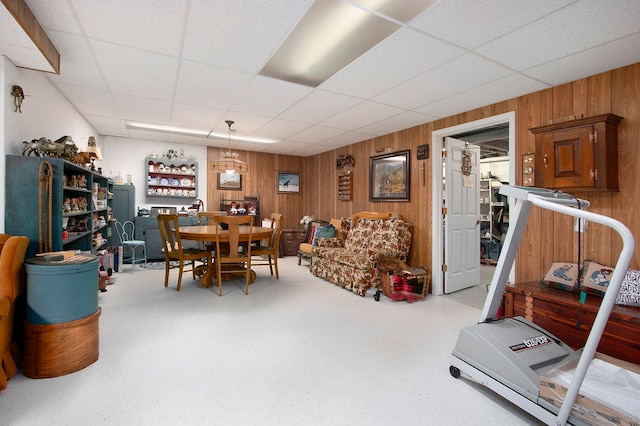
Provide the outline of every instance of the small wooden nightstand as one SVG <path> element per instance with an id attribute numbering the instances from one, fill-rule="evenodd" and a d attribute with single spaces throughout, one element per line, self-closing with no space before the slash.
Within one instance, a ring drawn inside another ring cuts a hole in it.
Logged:
<path id="1" fill-rule="evenodd" d="M 304 229 L 284 229 L 282 232 L 280 245 L 283 256 L 293 256 L 297 255 L 299 246 L 300 243 L 304 242 L 305 236 L 307 231 Z"/>

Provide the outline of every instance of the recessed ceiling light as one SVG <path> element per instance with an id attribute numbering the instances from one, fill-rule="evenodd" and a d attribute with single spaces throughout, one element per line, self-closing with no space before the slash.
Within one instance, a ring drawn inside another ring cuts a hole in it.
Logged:
<path id="1" fill-rule="evenodd" d="M 124 120 L 125 126 L 127 129 L 140 130 L 179 135 L 205 138 L 210 139 L 215 139 L 228 140 L 229 135 L 224 133 L 217 133 L 209 130 L 193 129 L 176 126 L 142 122 L 128 120 Z M 267 138 L 239 135 L 235 134 L 230 136 L 232 141 L 266 144 L 278 143 L 279 140 Z"/>
<path id="2" fill-rule="evenodd" d="M 435 0 L 354 0 L 350 1 L 330 0 L 316 1 L 259 73 L 262 75 L 312 87 L 316 87 L 362 55 L 400 28 L 403 22 L 408 22 L 435 2 Z"/>

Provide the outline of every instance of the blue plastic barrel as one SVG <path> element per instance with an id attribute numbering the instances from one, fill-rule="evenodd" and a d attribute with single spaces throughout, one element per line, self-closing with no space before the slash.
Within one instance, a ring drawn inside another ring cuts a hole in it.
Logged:
<path id="1" fill-rule="evenodd" d="M 84 318 L 95 313 L 98 308 L 98 261 L 95 255 L 82 255 L 76 260 L 71 260 L 47 262 L 37 258 L 26 259 L 25 263 L 27 278 L 27 321 L 32 324 L 56 324 Z"/>

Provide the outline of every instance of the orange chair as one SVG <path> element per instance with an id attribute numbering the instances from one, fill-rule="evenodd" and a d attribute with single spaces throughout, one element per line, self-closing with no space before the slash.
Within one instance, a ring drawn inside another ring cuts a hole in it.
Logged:
<path id="1" fill-rule="evenodd" d="M 12 236 L 0 233 L 0 391 L 7 387 L 7 380 L 17 373 L 17 368 L 15 360 L 19 355 L 19 348 L 13 340 L 13 329 L 15 305 L 15 301 L 24 289 L 24 258 L 30 240 L 23 236 Z"/>

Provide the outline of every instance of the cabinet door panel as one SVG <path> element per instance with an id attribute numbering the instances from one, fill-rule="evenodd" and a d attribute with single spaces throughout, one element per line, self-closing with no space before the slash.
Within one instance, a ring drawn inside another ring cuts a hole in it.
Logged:
<path id="1" fill-rule="evenodd" d="M 591 127 L 572 129 L 545 134 L 543 139 L 544 182 L 554 182 L 553 187 L 560 188 L 582 187 L 594 185 L 591 175 L 593 164 L 593 147 L 589 139 Z"/>

